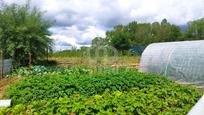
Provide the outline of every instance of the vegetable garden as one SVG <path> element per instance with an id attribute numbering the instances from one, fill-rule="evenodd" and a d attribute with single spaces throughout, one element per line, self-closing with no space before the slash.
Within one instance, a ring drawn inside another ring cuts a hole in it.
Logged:
<path id="1" fill-rule="evenodd" d="M 120 114 L 180 114 L 186 114 L 198 100 L 202 96 L 203 92 L 191 86 L 182 86 L 163 77 L 150 74 L 139 73 L 133 69 L 121 68 L 115 69 L 104 67 L 100 67 L 100 72 L 91 67 L 68 67 L 66 68 L 54 67 L 34 66 L 31 73 L 27 72 L 27 68 L 20 68 L 12 75 L 20 75 L 22 76 L 21 80 L 11 85 L 5 91 L 5 98 L 11 98 L 13 102 L 11 107 L 7 108 L 0 108 L 0 114 L 49 114 Z"/>
<path id="2" fill-rule="evenodd" d="M 113 114 L 160 115 L 164 114 L 169 115 L 173 114 L 186 115 L 204 93 L 195 87 L 191 86 L 186 86 L 180 85 L 164 77 L 152 74 L 142 73 L 135 70 L 141 58 L 128 50 L 134 46 L 147 46 L 149 43 L 198 39 L 203 39 L 203 31 L 199 31 L 204 23 L 204 18 L 188 24 L 188 29 L 182 32 L 177 25 L 171 24 L 164 18 L 161 22 L 147 23 L 138 23 L 134 21 L 126 25 L 115 25 L 112 31 L 106 31 L 106 38 L 97 37 L 93 40 L 90 49 L 82 46 L 80 50 L 74 48 L 70 51 L 65 51 L 52 54 L 54 42 L 51 36 L 49 29 L 55 26 L 54 22 L 44 19 L 44 12 L 39 10 L 40 9 L 31 5 L 29 0 L 25 4 L 21 5 L 15 4 L 6 4 L 1 0 L 0 19 L 0 36 L 1 40 L 0 45 L 1 55 L 2 59 L 12 59 L 12 65 L 15 70 L 4 79 L 0 81 L 0 99 L 11 99 L 12 103 L 10 107 L 0 108 L 0 115 L 42 115 L 51 114 L 64 115 L 69 114 L 73 115 L 84 114 Z M 54 62 L 57 61 L 62 63 L 66 62 L 65 66 L 72 64 L 76 64 L 78 66 L 60 67 Z M 54 66 L 34 66 L 32 65 L 45 64 L 50 65 L 49 61 L 50 56 Z M 12 84 L 3 88 L 4 84 L 11 83 L 9 79 L 12 79 Z M 155 59 L 161 60 L 161 56 Z M 194 29 L 198 30 L 196 35 Z M 135 66 L 132 69 L 128 66 Z"/>

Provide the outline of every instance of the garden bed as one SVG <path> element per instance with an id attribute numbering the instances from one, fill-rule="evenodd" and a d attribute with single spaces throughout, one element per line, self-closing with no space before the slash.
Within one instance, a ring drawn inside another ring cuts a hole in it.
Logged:
<path id="1" fill-rule="evenodd" d="M 12 85 L 6 89 L 6 97 L 12 99 L 13 103 L 12 107 L 0 109 L 0 114 L 23 114 L 27 113 L 38 114 L 77 114 L 81 113 L 88 114 L 158 114 L 186 114 L 199 99 L 203 93 L 194 87 L 188 86 L 182 86 L 178 84 L 163 77 L 149 74 L 140 73 L 132 69 L 127 69 L 122 68 L 118 70 L 114 70 L 109 68 L 100 69 L 104 71 L 95 72 L 89 68 L 67 68 L 63 70 L 58 70 L 54 72 L 46 72 L 46 69 L 34 75 L 26 75 L 30 76 Z"/>

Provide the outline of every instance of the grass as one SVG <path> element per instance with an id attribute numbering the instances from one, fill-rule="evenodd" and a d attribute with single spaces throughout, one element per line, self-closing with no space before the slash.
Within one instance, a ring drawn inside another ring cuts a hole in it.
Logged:
<path id="1" fill-rule="evenodd" d="M 109 57 L 105 58 L 107 57 L 91 58 L 91 59 L 87 57 L 82 57 L 84 58 L 80 57 L 49 57 L 49 61 L 50 60 L 56 61 L 59 65 L 65 66 L 72 65 L 79 65 L 86 66 L 95 65 L 112 66 L 135 66 L 135 67 L 139 65 L 140 59 L 140 57 L 138 56 L 121 56 L 119 57 Z"/>

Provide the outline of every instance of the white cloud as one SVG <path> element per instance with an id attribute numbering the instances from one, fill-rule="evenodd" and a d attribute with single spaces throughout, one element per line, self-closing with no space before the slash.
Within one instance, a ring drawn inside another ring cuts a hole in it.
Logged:
<path id="1" fill-rule="evenodd" d="M 32 0 L 32 4 L 38 6 L 42 11 L 46 11 L 45 18 L 47 19 L 56 20 L 55 26 L 50 29 L 53 33 L 52 38 L 55 39 L 59 39 L 68 43 L 70 43 L 79 47 L 81 43 L 82 44 L 90 43 L 91 39 L 97 36 L 104 36 L 106 30 L 111 29 L 114 25 L 119 24 L 125 24 L 131 21 L 135 20 L 141 22 L 147 22 L 160 21 L 164 18 L 173 23 L 181 25 L 193 20 L 204 17 L 204 0 L 110 0 L 51 0 Z M 25 2 L 25 0 L 5 0 L 10 3 L 14 2 L 21 3 Z"/>
<path id="2" fill-rule="evenodd" d="M 77 47 L 78 48 L 82 45 L 86 45 L 90 44 L 92 39 L 95 37 L 99 36 L 101 37 L 105 37 L 105 30 L 99 29 L 101 28 L 97 28 L 94 26 L 90 26 L 84 30 L 79 30 L 77 26 L 73 26 L 69 27 L 56 27 L 50 28 L 50 31 L 54 34 L 50 37 L 56 41 L 64 41 L 64 42 L 72 44 L 72 45 Z"/>
<path id="3" fill-rule="evenodd" d="M 204 5 L 204 0 L 178 0 L 155 0 L 154 1 L 148 0 L 143 0 L 143 1 L 140 6 L 142 6 L 141 7 L 134 9 L 131 11 L 131 16 L 134 17 L 138 18 L 143 17 L 149 17 L 145 19 L 147 20 L 145 21 L 151 21 L 149 22 L 155 21 L 159 21 L 163 19 L 163 18 L 167 18 L 170 22 L 177 24 L 184 24 L 188 22 L 189 21 L 204 17 L 204 8 L 203 3 Z M 140 20 L 139 18 L 138 20 Z"/>

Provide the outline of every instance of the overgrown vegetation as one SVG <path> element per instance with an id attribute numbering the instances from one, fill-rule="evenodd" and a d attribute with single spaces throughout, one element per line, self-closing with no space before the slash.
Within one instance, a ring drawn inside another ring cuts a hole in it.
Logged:
<path id="1" fill-rule="evenodd" d="M 119 51 L 116 49 L 112 47 L 106 47 L 103 46 L 99 47 L 82 47 L 79 49 L 66 50 L 55 52 L 50 53 L 49 56 L 52 57 L 56 57 L 60 58 L 61 56 L 61 58 L 66 57 L 76 57 L 87 58 L 104 57 L 116 57 L 120 56 L 118 57 L 127 56 L 138 56 L 139 54 L 131 52 L 132 51 Z"/>
<path id="2" fill-rule="evenodd" d="M 56 62 L 57 64 L 61 66 L 66 67 L 70 65 L 74 65 L 89 66 L 96 66 L 100 65 L 112 67 L 116 67 L 120 66 L 131 67 L 137 68 L 139 65 L 140 57 L 138 56 L 128 56 L 112 57 L 106 57 L 108 58 L 102 57 L 95 58 L 93 57 L 94 58 L 78 57 L 58 57 L 52 56 L 54 57 L 50 57 L 49 60 L 57 61 Z"/>
<path id="3" fill-rule="evenodd" d="M 6 108 L 0 109 L 2 114 L 24 114 L 22 113 L 30 114 L 28 113 L 37 114 L 77 114 L 81 113 L 88 114 L 123 114 L 170 114 L 175 113 L 182 114 L 186 114 L 197 101 L 201 97 L 202 93 L 195 88 L 187 86 L 184 87 L 166 79 L 155 75 L 147 74 L 140 73 L 134 70 L 130 69 L 121 68 L 117 71 L 109 68 L 104 68 L 99 71 L 95 72 L 90 68 L 73 67 L 71 68 L 67 68 L 62 71 L 59 71 L 59 73 L 49 73 L 41 75 L 34 75 L 24 78 L 24 80 L 18 82 L 10 86 L 6 91 L 6 97 L 13 99 L 13 106 L 10 108 Z"/>
<path id="4" fill-rule="evenodd" d="M 11 4 L 9 5 L 5 4 L 1 4 L 0 15 L 0 42 L 1 40 L 0 48 L 2 49 L 4 58 L 12 58 L 14 62 L 14 67 L 17 67 L 23 65 L 28 65 L 36 61 L 37 59 L 42 58 L 47 55 L 47 51 L 51 49 L 52 41 L 49 37 L 50 33 L 48 30 L 51 26 L 52 25 L 50 21 L 43 19 L 43 13 L 38 9 L 35 7 L 31 7 L 29 1 L 28 3 L 23 5 Z"/>

